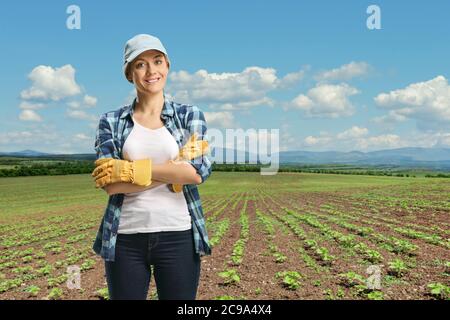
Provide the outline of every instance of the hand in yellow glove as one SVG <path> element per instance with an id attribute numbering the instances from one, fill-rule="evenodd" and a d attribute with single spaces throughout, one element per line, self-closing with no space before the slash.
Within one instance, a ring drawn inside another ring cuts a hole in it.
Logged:
<path id="1" fill-rule="evenodd" d="M 194 133 L 189 139 L 189 141 L 181 148 L 177 157 L 175 160 L 176 161 L 191 160 L 204 154 L 207 153 L 208 149 L 208 142 L 203 140 L 197 140 L 197 133 Z"/>
<path id="2" fill-rule="evenodd" d="M 96 160 L 95 163 L 96 167 L 92 174 L 96 183 L 96 189 L 112 183 L 121 182 L 129 182 L 141 186 L 149 186 L 151 183 L 152 163 L 152 159 L 145 159 L 132 161 L 109 158 L 105 158 Z"/>
<path id="3" fill-rule="evenodd" d="M 181 148 L 177 157 L 174 162 L 186 160 L 191 160 L 202 155 L 206 154 L 208 151 L 208 142 L 203 140 L 197 141 L 197 133 L 194 133 L 190 138 L 188 142 Z M 173 184 L 168 187 L 174 192 L 181 192 L 183 185 L 181 184 Z"/>

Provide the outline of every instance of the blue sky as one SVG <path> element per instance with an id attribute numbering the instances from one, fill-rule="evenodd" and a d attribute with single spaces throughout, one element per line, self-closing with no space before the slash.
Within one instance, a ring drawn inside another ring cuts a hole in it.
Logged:
<path id="1" fill-rule="evenodd" d="M 0 16 L 1 41 L 0 64 L 3 75 L 0 79 L 1 90 L 0 151 L 13 151 L 28 149 L 56 153 L 93 153 L 95 130 L 100 115 L 126 104 L 133 95 L 133 86 L 124 79 L 121 71 L 123 47 L 127 40 L 138 33 L 148 33 L 159 37 L 168 51 L 171 61 L 171 71 L 165 92 L 177 102 L 197 105 L 205 112 L 210 130 L 241 129 L 280 129 L 280 150 L 311 150 L 366 151 L 411 146 L 434 147 L 450 147 L 450 87 L 448 83 L 450 67 L 450 2 L 444 0 L 426 1 L 255 1 L 197 1 L 129 1 L 125 4 L 111 1 L 17 1 L 4 4 Z M 81 30 L 70 30 L 66 27 L 67 7 L 72 4 L 79 6 L 81 13 Z M 381 30 L 369 30 L 366 25 L 368 5 L 377 4 L 381 11 Z"/>

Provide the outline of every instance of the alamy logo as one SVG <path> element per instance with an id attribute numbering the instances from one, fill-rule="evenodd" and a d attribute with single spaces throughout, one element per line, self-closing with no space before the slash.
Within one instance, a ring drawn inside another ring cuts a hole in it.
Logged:
<path id="1" fill-rule="evenodd" d="M 66 23 L 66 27 L 70 30 L 77 29 L 81 29 L 81 11 L 79 6 L 75 5 L 71 5 L 67 7 L 66 12 L 67 14 L 71 14 L 67 17 Z"/>
<path id="2" fill-rule="evenodd" d="M 377 30 L 381 29 L 381 10 L 379 6 L 377 5 L 371 5 L 367 7 L 366 13 L 371 15 L 367 18 L 366 22 L 367 28 L 370 30 L 379 29 Z"/>
<path id="3" fill-rule="evenodd" d="M 72 290 L 75 289 L 80 289 L 81 287 L 81 271 L 80 267 L 76 265 L 72 265 L 67 267 L 67 274 L 68 276 L 66 284 L 68 289 Z"/>
<path id="4" fill-rule="evenodd" d="M 238 129 L 225 129 L 225 137 L 220 129 L 211 129 L 207 131 L 210 138 L 210 147 L 215 151 L 209 156 L 210 162 L 233 164 L 231 163 L 242 164 L 251 164 L 270 165 L 267 167 L 261 167 L 260 171 L 261 175 L 273 175 L 277 173 L 279 168 L 279 129 L 250 129 L 244 130 L 240 128 Z"/>
<path id="5" fill-rule="evenodd" d="M 377 265 L 371 265 L 366 269 L 366 273 L 370 276 L 366 279 L 366 285 L 368 289 L 373 290 L 380 290 L 381 288 L 381 267 Z"/>

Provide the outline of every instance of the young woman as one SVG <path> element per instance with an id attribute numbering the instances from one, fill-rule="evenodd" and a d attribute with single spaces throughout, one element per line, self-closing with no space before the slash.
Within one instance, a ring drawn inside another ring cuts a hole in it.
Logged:
<path id="1" fill-rule="evenodd" d="M 152 264 L 159 299 L 195 299 L 200 275 L 201 256 L 211 254 L 202 208 L 197 185 L 204 182 L 211 173 L 211 166 L 204 149 L 207 144 L 207 129 L 203 112 L 196 106 L 176 103 L 167 99 L 163 92 L 171 64 L 166 50 L 158 38 L 144 34 L 130 38 L 125 47 L 123 71 L 127 80 L 135 86 L 137 96 L 131 104 L 102 115 L 97 130 L 95 148 L 97 156 L 96 167 L 93 174 L 97 187 L 102 187 L 110 196 L 93 248 L 105 261 L 106 278 L 111 299 L 146 299 L 150 281 Z"/>

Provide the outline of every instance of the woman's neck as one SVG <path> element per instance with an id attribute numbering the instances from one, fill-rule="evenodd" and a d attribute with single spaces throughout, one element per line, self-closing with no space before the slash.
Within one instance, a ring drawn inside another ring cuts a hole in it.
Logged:
<path id="1" fill-rule="evenodd" d="M 164 103 L 164 96 L 162 91 L 152 95 L 148 94 L 137 93 L 137 99 L 135 109 L 135 111 L 144 115 L 157 115 L 161 113 Z"/>

